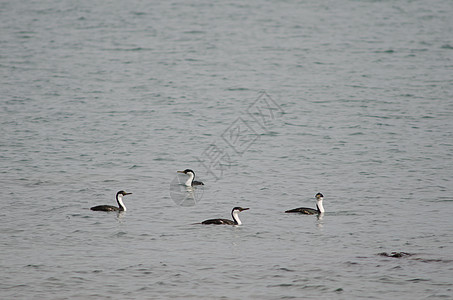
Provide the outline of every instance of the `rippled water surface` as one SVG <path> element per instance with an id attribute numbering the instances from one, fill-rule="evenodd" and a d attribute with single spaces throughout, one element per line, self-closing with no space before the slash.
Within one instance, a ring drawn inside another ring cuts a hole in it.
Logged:
<path id="1" fill-rule="evenodd" d="M 0 251 L 0 298 L 5 299 L 426 299 L 453 299 L 452 177 L 453 173 L 453 6 L 450 0 L 418 1 L 197 1 L 112 1 L 103 3 L 72 1 L 4 1 L 0 4 L 1 44 L 0 177 L 3 199 Z M 233 206 L 251 207 L 240 214 L 243 226 L 203 226 L 195 223 L 211 218 L 228 218 Z M 284 210 L 302 206 L 315 207 L 315 193 L 323 192 L 326 212 L 322 217 L 285 214 Z M 91 212 L 90 206 L 115 203 L 115 193 L 121 189 L 134 193 L 125 197 L 127 213 Z M 193 169 L 205 185 L 190 191 L 181 184 L 186 178 L 176 170 Z"/>

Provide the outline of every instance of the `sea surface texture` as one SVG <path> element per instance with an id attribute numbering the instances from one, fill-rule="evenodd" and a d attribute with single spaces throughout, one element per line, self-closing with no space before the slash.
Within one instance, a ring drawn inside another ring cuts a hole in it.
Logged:
<path id="1" fill-rule="evenodd" d="M 17 1 L 0 2 L 0 127 L 0 185 L 2 197 L 0 236 L 0 299 L 368 299 L 453 299 L 453 2 L 449 0 L 239 1 L 232 0 L 150 1 Z M 235 205 L 250 209 L 241 213 L 242 226 L 220 226 L 195 224 L 211 218 L 229 218 Z M 126 213 L 90 211 L 90 207 L 102 204 L 116 205 L 115 196 L 120 189 L 133 194 L 125 196 Z M 319 216 L 284 213 L 291 208 L 316 206 L 315 193 L 322 192 L 326 214 Z M 205 185 L 192 188 L 183 185 L 189 176 L 176 172 L 191 168 Z"/>

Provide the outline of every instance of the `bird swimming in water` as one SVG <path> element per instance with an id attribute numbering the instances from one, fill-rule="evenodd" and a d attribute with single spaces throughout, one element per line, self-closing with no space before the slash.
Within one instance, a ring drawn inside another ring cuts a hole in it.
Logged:
<path id="1" fill-rule="evenodd" d="M 102 205 L 91 207 L 90 209 L 94 211 L 126 211 L 126 207 L 123 202 L 122 198 L 126 195 L 132 194 L 133 193 L 128 193 L 122 190 L 120 191 L 118 191 L 116 195 L 116 200 L 118 204 L 118 207 L 109 205 Z"/>
<path id="2" fill-rule="evenodd" d="M 325 212 L 323 205 L 323 196 L 321 193 L 317 193 L 315 196 L 315 197 L 317 200 L 316 209 L 309 208 L 303 207 L 293 209 L 285 211 L 285 213 L 298 213 L 311 215 L 316 214 L 320 214 Z"/>
<path id="3" fill-rule="evenodd" d="M 246 210 L 247 210 L 250 208 L 234 207 L 231 213 L 233 220 L 225 219 L 211 219 L 201 222 L 201 224 L 207 225 L 211 224 L 220 225 L 241 225 L 242 223 L 238 216 L 239 212 Z"/>
<path id="4" fill-rule="evenodd" d="M 204 183 L 199 181 L 195 181 L 194 178 L 195 178 L 195 174 L 193 170 L 189 169 L 187 169 L 183 171 L 177 171 L 177 173 L 183 173 L 187 175 L 189 175 L 189 177 L 185 183 L 185 185 L 189 187 L 192 186 L 200 185 L 204 185 Z"/>

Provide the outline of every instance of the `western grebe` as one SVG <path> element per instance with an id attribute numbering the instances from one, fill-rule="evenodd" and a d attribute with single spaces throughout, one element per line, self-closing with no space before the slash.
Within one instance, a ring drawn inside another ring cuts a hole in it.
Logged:
<path id="1" fill-rule="evenodd" d="M 177 171 L 177 173 L 183 173 L 189 175 L 189 177 L 185 183 L 186 187 L 187 186 L 204 185 L 204 183 L 199 181 L 195 181 L 194 178 L 195 178 L 195 174 L 193 170 L 189 169 L 187 169 L 183 171 Z"/>
<path id="2" fill-rule="evenodd" d="M 285 213 L 298 213 L 311 215 L 316 214 L 320 214 L 325 212 L 323 205 L 323 196 L 321 193 L 317 193 L 315 196 L 316 200 L 317 198 L 317 203 L 316 205 L 317 209 L 308 208 L 304 207 L 297 208 L 285 211 Z"/>
<path id="3" fill-rule="evenodd" d="M 94 211 L 126 211 L 126 207 L 123 202 L 122 198 L 126 195 L 132 194 L 133 193 L 128 193 L 122 190 L 116 193 L 116 200 L 118 204 L 118 207 L 109 205 L 102 205 L 91 207 L 90 209 Z"/>
<path id="4" fill-rule="evenodd" d="M 233 220 L 225 219 L 212 219 L 206 220 L 201 223 L 202 224 L 209 225 L 207 224 L 224 225 L 241 225 L 242 223 L 238 216 L 239 212 L 246 210 L 247 210 L 250 208 L 234 207 L 231 213 Z"/>

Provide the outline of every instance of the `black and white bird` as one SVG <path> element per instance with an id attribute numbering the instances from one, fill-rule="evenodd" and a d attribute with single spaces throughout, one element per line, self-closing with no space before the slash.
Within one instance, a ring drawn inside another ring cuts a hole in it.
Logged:
<path id="1" fill-rule="evenodd" d="M 320 214 L 325 212 L 323 205 L 323 197 L 324 197 L 321 193 L 317 193 L 315 196 L 315 197 L 317 201 L 316 205 L 316 209 L 309 208 L 303 207 L 293 209 L 285 211 L 285 213 L 298 213 L 311 215 L 316 214 Z"/>
<path id="2" fill-rule="evenodd" d="M 123 196 L 128 195 L 133 193 L 128 193 L 122 190 L 120 191 L 118 191 L 116 195 L 116 200 L 118 204 L 118 207 L 110 205 L 102 205 L 91 207 L 90 209 L 94 211 L 126 211 L 126 207 L 123 202 Z"/>
<path id="3" fill-rule="evenodd" d="M 189 177 L 185 183 L 185 185 L 191 187 L 189 186 L 204 185 L 204 183 L 199 181 L 195 181 L 194 178 L 195 178 L 195 174 L 193 170 L 189 169 L 185 169 L 184 171 L 177 171 L 177 173 L 183 173 L 189 176 Z"/>
<path id="4" fill-rule="evenodd" d="M 233 220 L 218 218 L 220 219 L 209 219 L 202 222 L 200 223 L 206 225 L 212 224 L 217 225 L 241 225 L 242 223 L 240 219 L 239 218 L 239 212 L 250 209 L 249 208 L 235 207 L 234 207 L 231 213 Z"/>

